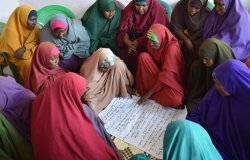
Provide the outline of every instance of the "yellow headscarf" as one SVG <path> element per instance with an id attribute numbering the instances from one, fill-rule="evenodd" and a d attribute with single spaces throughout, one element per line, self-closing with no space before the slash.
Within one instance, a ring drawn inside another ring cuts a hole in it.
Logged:
<path id="1" fill-rule="evenodd" d="M 7 23 L 4 28 L 0 36 L 0 50 L 1 52 L 5 52 L 8 54 L 9 60 L 17 66 L 19 71 L 24 79 L 26 78 L 27 72 L 31 62 L 32 57 L 36 47 L 38 45 L 39 33 L 39 29 L 37 25 L 33 30 L 31 30 L 27 29 L 27 25 L 29 13 L 33 10 L 31 6 L 27 5 L 22 5 L 18 7 L 14 10 L 14 11 L 10 16 Z M 25 49 L 26 49 L 21 58 L 18 58 L 14 57 L 14 53 L 21 47 L 25 47 Z M 0 58 L 0 63 L 4 62 L 2 57 L 0 57 Z"/>
<path id="2" fill-rule="evenodd" d="M 27 25 L 28 17 L 29 13 L 34 9 L 30 6 L 28 5 L 22 5 L 18 7 L 17 7 L 13 13 L 11 14 L 7 23 L 0 36 L 0 51 L 5 52 L 9 55 L 10 60 L 14 63 L 15 63 L 14 57 L 13 53 L 18 49 L 24 46 L 26 48 L 26 52 L 24 54 L 22 58 L 27 59 L 32 58 L 33 53 L 38 42 L 39 34 L 39 29 L 37 26 L 32 30 L 27 29 Z"/>

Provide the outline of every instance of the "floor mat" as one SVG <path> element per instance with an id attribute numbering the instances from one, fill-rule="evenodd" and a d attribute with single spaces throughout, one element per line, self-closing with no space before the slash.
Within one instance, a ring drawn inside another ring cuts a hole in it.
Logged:
<path id="1" fill-rule="evenodd" d="M 127 160 L 133 156 L 134 155 L 139 153 L 143 153 L 149 156 L 151 160 L 161 160 L 154 157 L 153 156 L 148 154 L 140 149 L 129 144 L 113 136 L 111 136 L 112 139 L 116 145 L 118 149 L 122 151 L 123 153 L 123 160 Z"/>

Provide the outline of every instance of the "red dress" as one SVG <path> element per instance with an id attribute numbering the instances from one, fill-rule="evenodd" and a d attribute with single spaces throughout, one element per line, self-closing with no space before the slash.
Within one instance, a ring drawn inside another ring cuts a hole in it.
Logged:
<path id="1" fill-rule="evenodd" d="M 58 79 L 43 92 L 37 96 L 32 106 L 31 123 L 31 136 L 34 154 L 36 160 L 87 160 L 117 160 L 118 157 L 114 149 L 102 139 L 95 129 L 91 121 L 84 111 L 80 98 L 84 93 L 86 89 L 86 80 L 82 77 L 74 73 L 67 73 Z"/>
<path id="2" fill-rule="evenodd" d="M 145 50 L 146 46 L 146 33 L 148 29 L 152 24 L 157 23 L 167 26 L 169 25 L 169 21 L 165 10 L 160 3 L 156 0 L 147 0 L 148 8 L 147 13 L 146 13 L 142 15 L 138 14 L 136 10 L 135 9 L 135 0 L 132 0 L 124 9 L 121 21 L 119 28 L 117 37 L 117 41 L 119 48 L 119 52 L 118 56 L 124 61 L 128 68 L 134 76 L 135 76 L 137 65 L 138 54 Z M 128 36 L 129 34 L 130 40 L 137 40 L 139 45 L 137 48 L 137 52 L 135 53 L 128 53 L 128 49 L 129 49 L 123 41 L 124 37 L 127 32 Z"/>
<path id="3" fill-rule="evenodd" d="M 153 24 L 150 29 L 157 35 L 161 47 L 157 50 L 152 49 L 149 40 L 147 46 L 147 51 L 140 54 L 138 61 L 138 68 L 136 78 L 136 88 L 140 95 L 144 95 L 146 93 L 150 90 L 153 90 L 154 94 L 150 98 L 164 106 L 169 106 L 174 108 L 178 108 L 181 105 L 184 98 L 184 86 L 185 68 L 185 64 L 184 59 L 182 54 L 177 40 L 168 29 L 164 26 L 160 24 Z"/>

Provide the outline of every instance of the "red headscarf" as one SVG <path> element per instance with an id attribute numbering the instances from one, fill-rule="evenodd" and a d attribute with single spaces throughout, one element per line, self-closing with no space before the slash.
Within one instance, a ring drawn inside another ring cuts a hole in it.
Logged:
<path id="1" fill-rule="evenodd" d="M 41 43 L 40 43 L 36 50 L 32 60 L 28 75 L 25 84 L 26 88 L 30 89 L 31 90 L 37 95 L 47 87 L 59 77 L 66 73 L 64 70 L 59 67 L 52 69 L 49 66 L 49 62 L 52 56 L 59 55 L 59 51 L 57 47 L 53 44 L 49 42 L 43 42 Z"/>
<path id="2" fill-rule="evenodd" d="M 31 127 L 32 144 L 36 160 L 56 160 L 54 159 L 63 160 L 61 159 L 69 160 L 77 159 L 78 160 L 97 160 L 101 159 L 110 160 L 117 160 L 118 158 L 116 153 L 101 137 L 96 131 L 92 123 L 84 111 L 82 107 L 81 97 L 84 93 L 86 89 L 86 80 L 79 75 L 71 72 L 69 72 L 58 79 L 43 92 L 37 96 L 32 106 Z"/>
<path id="3" fill-rule="evenodd" d="M 185 75 L 185 64 L 183 56 L 180 49 L 179 44 L 177 40 L 169 30 L 164 26 L 160 24 L 154 24 L 148 29 L 155 33 L 159 41 L 160 45 L 160 49 L 156 50 L 152 49 L 151 44 L 150 46 L 150 41 L 148 41 L 147 46 L 147 52 L 152 56 L 154 60 L 160 68 L 161 72 L 159 73 L 158 78 L 161 82 L 175 89 L 181 93 L 183 93 L 184 88 L 182 87 L 184 86 L 179 84 L 183 84 Z M 173 73 L 174 75 L 173 77 L 169 72 Z"/>

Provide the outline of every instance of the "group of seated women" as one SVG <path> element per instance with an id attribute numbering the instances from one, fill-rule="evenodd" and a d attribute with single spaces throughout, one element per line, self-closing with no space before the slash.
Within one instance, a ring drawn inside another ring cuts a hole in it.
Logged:
<path id="1" fill-rule="evenodd" d="M 250 87 L 250 71 L 248 67 L 250 59 L 250 35 L 246 30 L 250 23 L 250 16 L 239 0 L 214 0 L 215 7 L 211 12 L 207 7 L 208 0 L 180 0 L 176 5 L 171 16 L 171 20 L 166 16 L 166 12 L 157 0 L 133 0 L 123 9 L 119 8 L 113 0 L 97 0 L 85 13 L 81 20 L 71 19 L 63 14 L 55 14 L 41 30 L 36 26 L 37 12 L 28 5 L 21 5 L 13 12 L 0 36 L 0 51 L 7 53 L 10 61 L 16 65 L 25 81 L 24 88 L 16 83 L 9 77 L 0 77 L 1 85 L 0 94 L 6 97 L 1 105 L 1 126 L 0 155 L 8 159 L 33 159 L 33 153 L 36 159 L 97 159 L 101 157 L 105 159 L 120 159 L 120 154 L 102 125 L 101 121 L 95 114 L 103 110 L 115 96 L 128 98 L 135 93 L 141 97 L 137 103 L 141 104 L 149 98 L 164 106 L 179 109 L 186 105 L 189 113 L 187 119 L 199 123 L 198 127 L 211 137 L 204 140 L 217 159 L 248 159 L 250 156 L 246 149 L 250 146 L 250 140 L 247 136 L 250 132 L 244 125 L 247 120 L 247 110 Z M 191 139 L 183 134 L 175 133 L 178 128 L 169 127 L 170 132 L 177 134 L 187 141 L 186 144 L 177 140 L 175 136 L 164 139 L 164 159 L 182 159 L 181 149 L 183 145 L 192 145 L 198 142 Z M 196 159 L 214 159 L 197 145 L 197 154 L 187 150 L 185 154 L 197 155 Z M 181 128 L 192 124 L 188 121 L 185 125 L 179 124 Z M 172 141 L 181 145 L 171 146 Z M 32 142 L 33 152 L 29 143 Z M 19 102 L 15 103 L 19 96 Z M 31 153 L 27 157 L 26 152 Z M 238 110 L 233 109 L 236 105 Z M 202 155 L 206 157 L 198 158 Z"/>

